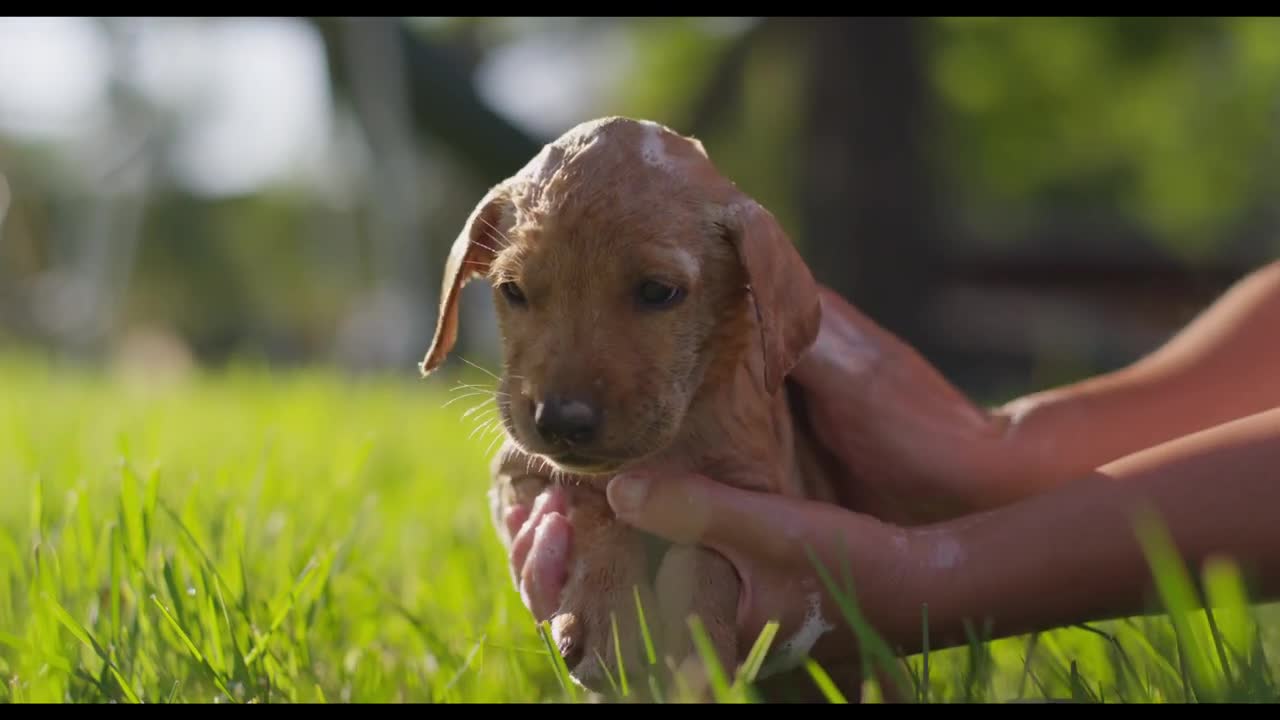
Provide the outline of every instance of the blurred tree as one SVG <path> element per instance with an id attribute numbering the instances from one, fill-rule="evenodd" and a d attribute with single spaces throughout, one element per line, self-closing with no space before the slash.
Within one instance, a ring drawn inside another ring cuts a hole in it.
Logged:
<path id="1" fill-rule="evenodd" d="M 408 103 L 415 123 L 423 133 L 435 137 L 484 183 L 493 183 L 510 174 L 540 149 L 541 141 L 532 138 L 488 106 L 479 95 L 472 80 L 473 67 L 465 61 L 463 55 L 439 46 L 433 36 L 417 30 L 403 21 L 397 21 L 388 28 L 389 34 L 383 41 L 401 56 L 407 85 Z M 326 43 L 331 77 L 336 95 L 347 100 L 352 97 L 353 84 L 361 80 L 351 76 L 344 59 L 351 50 L 346 48 L 349 37 L 340 31 L 338 22 L 328 18 L 312 18 Z M 368 20 L 351 20 L 353 24 L 367 24 Z"/>
<path id="2" fill-rule="evenodd" d="M 928 78 L 928 56 L 923 37 L 926 21 L 914 18 L 821 19 L 806 26 L 809 36 L 809 95 L 805 107 L 808 123 L 802 146 L 805 172 L 800 191 L 809 256 L 819 279 L 868 312 L 871 316 L 926 352 L 933 352 L 930 335 L 924 329 L 924 314 L 929 290 L 935 286 L 939 245 L 943 242 L 927 140 L 934 127 L 935 108 Z"/>
<path id="3" fill-rule="evenodd" d="M 658 18 L 306 20 L 324 38 L 333 93 L 333 161 L 323 183 L 328 189 L 274 187 L 219 201 L 189 193 L 162 172 L 173 158 L 165 132 L 200 119 L 127 98 L 129 117 L 84 144 L 54 145 L 6 137 L 3 173 L 10 188 L 9 210 L 0 222 L 0 323 L 26 334 L 51 308 L 36 279 L 88 257 L 104 291 L 79 307 L 108 308 L 113 286 L 124 291 L 126 321 L 175 326 L 211 359 L 261 347 L 273 357 L 320 358 L 345 339 L 349 318 L 387 294 L 410 297 L 414 333 L 431 332 L 439 266 L 457 226 L 483 188 L 522 165 L 544 142 L 484 99 L 478 71 L 506 45 L 543 33 L 583 38 L 584 46 L 603 33 L 631 63 L 610 95 L 584 113 L 646 116 L 700 137 L 723 170 L 776 212 L 821 277 L 951 368 L 980 370 L 1021 383 L 1051 355 L 1074 374 L 1133 355 L 1250 265 L 1276 254 L 1277 108 L 1280 86 L 1280 20 L 1272 18 L 945 18 L 800 19 Z M 86 171 L 105 167 L 137 146 L 152 152 L 150 185 L 131 196 L 120 182 L 85 184 Z M 149 121 L 165 131 L 142 143 Z M 92 207 L 122 210 L 94 216 Z"/>
<path id="4" fill-rule="evenodd" d="M 935 148 L 945 161 L 955 205 L 972 209 L 969 215 L 1029 217 L 1099 209 L 1143 226 L 1171 252 L 1184 259 L 1207 259 L 1229 234 L 1246 227 L 1256 232 L 1258 220 L 1274 223 L 1278 170 L 1277 100 L 1280 94 L 1280 18 L 1051 18 L 947 18 L 930 23 L 931 75 L 948 117 Z"/>

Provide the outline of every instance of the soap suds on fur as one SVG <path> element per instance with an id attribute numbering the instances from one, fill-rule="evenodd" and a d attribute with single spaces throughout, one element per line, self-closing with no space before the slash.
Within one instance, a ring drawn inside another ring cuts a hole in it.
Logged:
<path id="1" fill-rule="evenodd" d="M 683 248 L 679 248 L 673 251 L 672 255 L 681 269 L 688 278 L 695 279 L 698 277 L 700 268 L 697 258 L 689 251 Z"/>
<path id="2" fill-rule="evenodd" d="M 800 627 L 792 637 L 777 647 L 769 661 L 762 667 L 758 677 L 763 678 L 798 667 L 807 657 L 822 636 L 836 628 L 821 615 L 821 593 L 815 592 L 808 596 L 808 608 Z"/>
<path id="3" fill-rule="evenodd" d="M 672 160 L 665 150 L 664 141 L 662 137 L 662 130 L 660 126 L 651 122 L 646 122 L 646 133 L 641 150 L 642 157 L 648 165 L 667 170 L 673 169 Z"/>

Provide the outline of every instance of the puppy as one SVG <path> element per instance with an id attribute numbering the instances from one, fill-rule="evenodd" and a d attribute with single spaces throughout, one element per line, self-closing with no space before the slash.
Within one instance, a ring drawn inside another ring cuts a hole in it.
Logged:
<path id="1" fill-rule="evenodd" d="M 618 655 L 631 678 L 646 665 L 635 597 L 667 665 L 700 672 L 687 618 L 698 616 L 726 672 L 732 674 L 748 650 L 737 643 L 736 621 L 742 587 L 732 566 L 719 554 L 698 546 L 663 546 L 613 519 L 603 490 L 618 471 L 643 467 L 688 470 L 740 487 L 835 502 L 829 462 L 802 423 L 784 378 L 816 338 L 821 318 L 817 284 L 775 218 L 718 172 L 700 142 L 652 122 L 610 117 L 579 124 L 548 145 L 516 174 L 489 190 L 470 215 L 448 258 L 435 336 L 420 368 L 425 377 L 441 365 L 456 341 L 459 291 L 471 278 L 486 278 L 493 288 L 505 362 L 495 397 L 507 440 L 493 462 L 492 517 L 509 548 L 502 515 L 514 502 L 528 505 L 551 482 L 563 483 L 569 494 L 569 519 L 574 529 L 572 569 L 551 631 L 576 683 L 601 692 L 619 679 Z M 860 678 L 848 678 L 844 691 L 856 695 Z"/>

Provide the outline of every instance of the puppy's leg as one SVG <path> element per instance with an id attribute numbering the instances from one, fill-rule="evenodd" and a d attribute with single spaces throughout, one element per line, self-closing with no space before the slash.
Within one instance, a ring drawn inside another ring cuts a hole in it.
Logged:
<path id="1" fill-rule="evenodd" d="M 574 680 L 591 691 L 615 696 L 625 688 L 628 697 L 645 698 L 652 669 L 648 667 L 640 611 L 651 638 L 657 631 L 656 603 L 648 575 L 647 546 L 645 536 L 614 519 L 604 492 L 591 485 L 571 483 L 565 486 L 569 493 L 569 517 L 573 530 L 573 555 L 560 606 L 551 621 L 553 637 Z"/>
<path id="2" fill-rule="evenodd" d="M 732 565 L 721 555 L 705 547 L 681 545 L 670 547 L 663 559 L 654 582 L 663 630 L 661 651 L 676 675 L 672 691 L 688 693 L 687 697 L 697 703 L 711 700 L 711 676 L 694 641 L 689 618 L 696 617 L 705 632 L 726 683 L 732 684 L 739 663 L 736 625 L 740 581 Z"/>
<path id="3" fill-rule="evenodd" d="M 643 696 L 648 687 L 644 637 L 636 600 L 638 594 L 642 609 L 653 614 L 644 616 L 652 637 L 660 626 L 648 570 L 646 537 L 614 519 L 603 491 L 588 482 L 568 477 L 561 482 L 566 495 L 566 509 L 573 536 L 568 576 L 561 594 L 559 606 L 550 618 L 552 641 L 564 659 L 572 679 L 583 688 L 602 694 L 623 690 L 624 681 L 628 696 Z M 492 464 L 493 482 L 490 492 L 491 516 L 509 553 L 514 539 L 505 527 L 506 511 L 517 505 L 531 508 L 537 497 L 553 483 L 548 465 L 523 453 L 509 440 Z"/>
<path id="4" fill-rule="evenodd" d="M 683 691 L 694 703 L 713 700 L 709 674 L 693 641 L 688 619 L 695 615 L 702 624 L 727 683 L 732 684 L 746 649 L 738 645 L 736 624 L 741 580 L 731 564 L 720 554 L 701 546 L 672 546 L 665 555 L 654 582 L 664 630 L 660 650 L 676 674 L 672 691 Z M 806 670 L 800 667 L 757 683 L 757 691 L 767 703 L 827 703 L 828 699 Z M 834 686 L 849 703 L 860 703 L 863 698 L 863 673 L 856 661 L 822 666 Z M 885 688 L 888 702 L 895 702 L 889 695 L 890 687 Z M 882 686 L 886 685 L 888 677 L 880 677 Z"/>

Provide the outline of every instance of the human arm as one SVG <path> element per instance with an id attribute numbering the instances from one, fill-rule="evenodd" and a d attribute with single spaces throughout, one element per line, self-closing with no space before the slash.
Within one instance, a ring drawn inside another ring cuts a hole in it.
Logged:
<path id="1" fill-rule="evenodd" d="M 813 430 L 848 470 L 853 488 L 849 505 L 898 521 L 930 520 L 993 507 L 1041 492 L 1115 459 L 1145 448 L 1280 404 L 1280 262 L 1274 262 L 1247 275 L 1161 348 L 1124 368 L 987 409 L 972 403 L 911 348 L 831 291 L 823 291 L 823 322 L 817 342 L 790 375 L 805 389 Z"/>
<path id="2" fill-rule="evenodd" d="M 1045 493 L 991 511 L 922 528 L 914 537 L 921 557 L 939 559 L 939 548 L 953 540 L 962 554 L 951 568 L 939 568 L 925 560 L 925 574 L 935 573 L 936 582 L 954 592 L 930 591 L 930 618 L 938 620 L 942 644 L 963 643 L 962 619 L 990 617 L 997 637 L 1083 622 L 1136 615 L 1152 610 L 1154 582 L 1135 526 L 1148 511 L 1166 529 L 1178 554 L 1196 582 L 1206 560 L 1216 556 L 1236 561 L 1251 583 L 1255 602 L 1280 598 L 1280 527 L 1274 509 L 1280 506 L 1280 412 L 1277 408 L 1211 428 L 1121 458 Z"/>
<path id="3" fill-rule="evenodd" d="M 842 568 L 850 568 L 860 608 L 875 631 L 900 653 L 918 653 L 922 639 L 920 607 L 929 604 L 930 648 L 939 649 L 966 643 L 965 620 L 980 628 L 989 619 L 992 639 L 1150 611 L 1154 584 L 1134 524 L 1142 511 L 1154 510 L 1195 575 L 1204 559 L 1217 555 L 1234 559 L 1252 580 L 1254 601 L 1280 600 L 1280 525 L 1273 516 L 1280 503 L 1280 408 L 1235 421 L 1138 452 L 1063 483 L 1051 491 L 981 513 L 914 528 L 903 528 L 832 506 L 740 490 L 700 477 L 614 478 L 608 496 L 620 520 L 674 541 L 704 543 L 730 558 L 748 588 L 739 616 L 743 642 L 751 643 L 768 619 L 780 619 L 779 638 L 790 638 L 805 624 L 809 596 L 823 588 L 804 548 L 809 545 L 838 579 Z M 821 617 L 837 629 L 824 635 L 811 650 L 818 661 L 856 657 L 857 645 L 831 598 L 822 593 Z"/>

